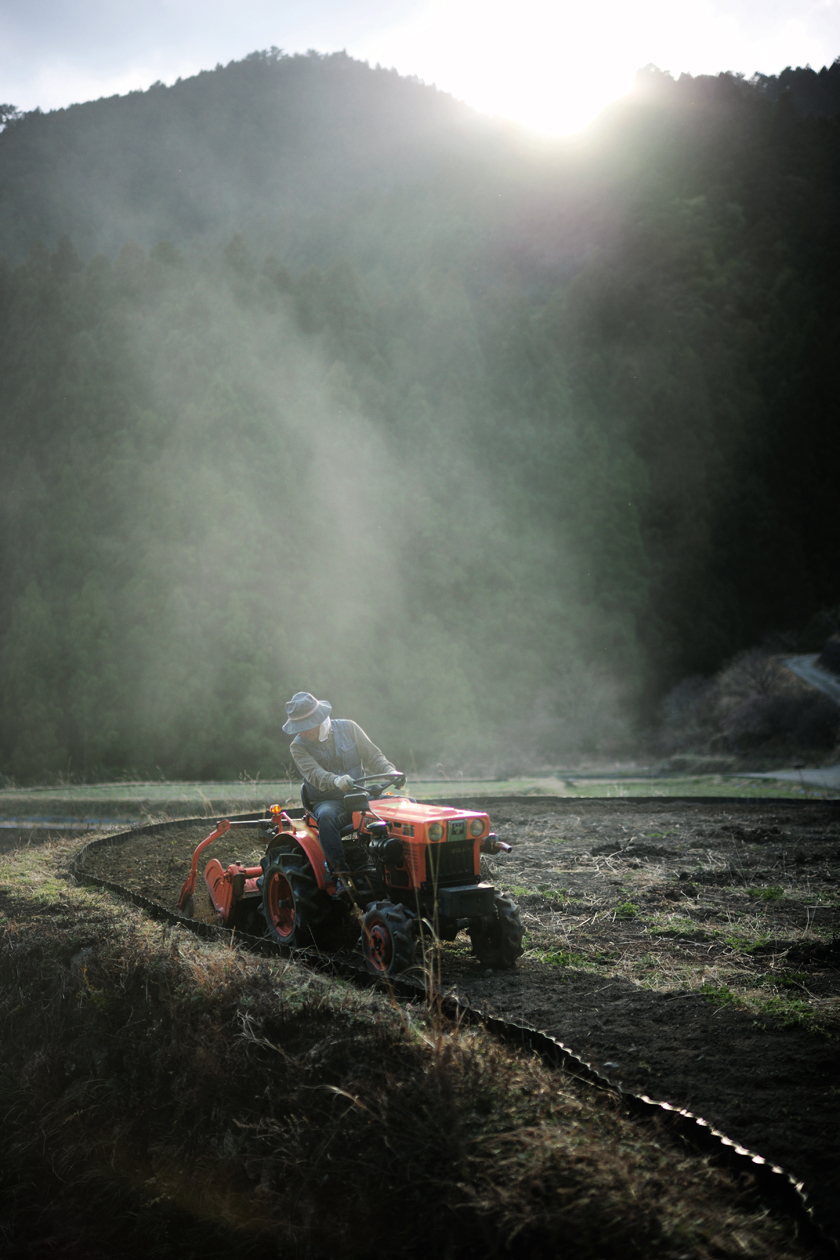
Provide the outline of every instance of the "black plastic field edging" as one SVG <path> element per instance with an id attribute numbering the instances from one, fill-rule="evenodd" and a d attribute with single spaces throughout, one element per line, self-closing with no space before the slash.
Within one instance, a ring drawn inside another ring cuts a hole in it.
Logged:
<path id="1" fill-rule="evenodd" d="M 763 1198 L 770 1208 L 794 1218 L 803 1241 L 828 1258 L 840 1255 L 840 1241 L 825 1232 L 810 1206 L 805 1186 L 783 1168 L 750 1151 L 689 1110 L 633 1092 L 603 1074 L 558 1039 L 538 1029 L 498 1018 L 447 994 L 440 1002 L 444 1014 L 456 1021 L 482 1027 L 503 1042 L 537 1056 L 546 1063 L 617 1097 L 631 1115 L 664 1120 L 682 1139 L 734 1173 L 752 1174 Z M 138 893 L 85 871 L 86 856 L 102 847 L 121 846 L 141 837 L 184 826 L 210 823 L 207 817 L 193 817 L 148 824 L 93 839 L 76 852 L 70 869 L 77 882 L 103 888 L 143 910 L 152 918 L 185 928 L 201 938 L 236 944 L 250 952 L 294 958 L 312 969 L 332 974 L 364 986 L 380 985 L 409 1002 L 426 997 L 423 984 L 409 977 L 392 977 L 386 981 L 370 974 L 364 963 L 323 953 L 313 949 L 289 950 L 268 939 L 190 919 Z M 812 803 L 840 805 L 840 801 L 792 801 L 788 798 L 731 798 L 727 797 L 683 798 L 543 798 L 497 797 L 498 803 L 524 804 L 557 799 L 619 807 L 637 803 L 661 804 L 666 800 L 676 803 L 788 805 L 799 808 Z M 231 822 L 263 819 L 266 811 L 231 815 Z"/>

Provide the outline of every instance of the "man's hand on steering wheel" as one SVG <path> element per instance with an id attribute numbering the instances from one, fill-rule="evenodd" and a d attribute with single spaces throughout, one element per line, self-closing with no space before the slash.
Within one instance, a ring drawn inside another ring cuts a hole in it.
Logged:
<path id="1" fill-rule="evenodd" d="M 406 785 L 406 776 L 401 772 L 396 771 L 364 776 L 354 782 L 357 787 L 363 787 L 373 799 L 377 799 L 389 788 L 400 788 Z M 372 780 L 388 780 L 383 783 L 373 783 Z"/>

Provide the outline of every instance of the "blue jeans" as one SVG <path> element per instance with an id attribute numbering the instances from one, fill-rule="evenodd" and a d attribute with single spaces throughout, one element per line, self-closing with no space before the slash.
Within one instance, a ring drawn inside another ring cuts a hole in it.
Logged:
<path id="1" fill-rule="evenodd" d="M 317 820 L 318 824 L 320 842 L 332 873 L 346 870 L 347 866 L 340 835 L 341 829 L 352 822 L 352 816 L 341 800 L 328 799 L 315 804 L 311 811 Z"/>

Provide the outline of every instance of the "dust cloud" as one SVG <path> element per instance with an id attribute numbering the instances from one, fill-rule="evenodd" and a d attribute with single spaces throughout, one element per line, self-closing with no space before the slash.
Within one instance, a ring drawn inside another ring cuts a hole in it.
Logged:
<path id="1" fill-rule="evenodd" d="M 304 335 L 288 295 L 266 296 L 262 279 L 206 266 L 167 296 L 166 320 L 147 319 L 128 345 L 158 430 L 155 454 L 140 464 L 128 534 L 142 541 L 130 587 L 133 738 L 142 764 L 180 764 L 182 773 L 276 774 L 289 757 L 282 734 L 283 700 L 302 687 L 329 698 L 336 713 L 354 716 L 401 765 L 485 774 L 622 739 L 618 687 L 604 670 L 582 660 L 588 626 L 571 549 L 520 520 L 500 485 L 474 460 L 463 417 L 445 392 L 429 403 L 415 378 L 413 399 L 404 410 L 398 397 L 391 425 L 367 411 L 359 392 L 369 380 L 331 352 L 325 337 Z M 388 374 L 403 383 L 416 365 L 396 361 Z M 534 583 L 535 570 L 546 574 L 545 589 Z"/>

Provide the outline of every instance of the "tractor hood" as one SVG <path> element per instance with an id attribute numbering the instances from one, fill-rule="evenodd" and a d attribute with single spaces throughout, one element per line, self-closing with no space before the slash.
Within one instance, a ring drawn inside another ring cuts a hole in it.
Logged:
<path id="1" fill-rule="evenodd" d="M 465 810 L 443 805 L 433 805 L 421 803 L 402 798 L 385 796 L 370 802 L 369 810 L 384 820 L 417 825 L 438 821 L 442 822 L 454 819 L 488 818 L 486 811 L 474 810 Z"/>

